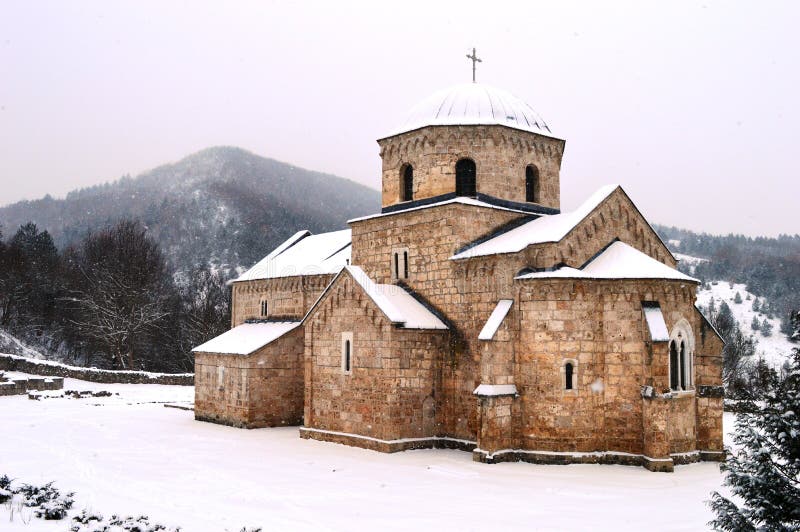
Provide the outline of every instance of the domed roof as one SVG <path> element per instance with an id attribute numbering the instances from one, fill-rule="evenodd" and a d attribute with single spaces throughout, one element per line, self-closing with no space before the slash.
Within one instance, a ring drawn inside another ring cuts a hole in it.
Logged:
<path id="1" fill-rule="evenodd" d="M 507 91 L 479 83 L 464 83 L 436 92 L 412 108 L 404 122 L 385 137 L 393 136 L 427 126 L 444 125 L 500 125 L 548 136 L 555 137 L 541 116 L 526 103 Z"/>

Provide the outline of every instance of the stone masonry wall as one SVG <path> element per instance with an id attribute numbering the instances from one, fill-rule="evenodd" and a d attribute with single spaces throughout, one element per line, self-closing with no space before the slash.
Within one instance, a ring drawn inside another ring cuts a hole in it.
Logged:
<path id="1" fill-rule="evenodd" d="M 480 382 L 481 350 L 476 337 L 496 304 L 498 296 L 496 287 L 503 284 L 503 279 L 495 278 L 491 269 L 482 269 L 465 276 L 461 265 L 448 259 L 461 247 L 505 224 L 524 215 L 517 212 L 458 204 L 449 204 L 415 211 L 384 216 L 351 223 L 353 234 L 353 264 L 360 265 L 372 279 L 379 283 L 391 283 L 391 251 L 397 247 L 409 248 L 409 278 L 402 281 L 446 315 L 452 326 L 452 345 L 447 354 L 442 370 L 442 396 L 440 416 L 443 424 L 441 435 L 475 441 L 477 432 L 477 415 L 473 391 Z M 510 291 L 512 285 L 509 277 L 506 285 Z"/>
<path id="2" fill-rule="evenodd" d="M 442 352 L 446 345 L 447 331 L 406 330 L 394 327 L 348 273 L 343 273 L 310 315 L 306 324 L 305 387 L 305 427 L 354 434 L 385 440 L 434 436 L 437 432 L 436 401 L 437 374 Z M 352 333 L 352 371 L 348 374 L 342 368 L 342 333 Z"/>
<path id="3" fill-rule="evenodd" d="M 517 202 L 525 202 L 525 168 L 531 163 L 539 169 L 540 192 L 538 204 L 558 209 L 560 205 L 560 191 L 559 174 L 565 141 L 497 125 L 481 126 L 430 126 L 378 141 L 382 160 L 382 206 L 400 203 L 400 178 L 403 165 L 412 164 L 414 172 L 413 200 L 423 199 L 455 191 L 455 165 L 460 158 L 470 158 L 476 163 L 476 183 L 478 192 Z"/>
<path id="4" fill-rule="evenodd" d="M 195 353 L 196 380 L 195 393 L 195 415 L 197 419 L 249 428 L 302 424 L 303 410 L 303 373 L 304 333 L 302 327 L 298 327 L 249 356 L 206 353 Z"/>
<path id="5" fill-rule="evenodd" d="M 31 359 L 14 355 L 0 354 L 0 370 L 9 371 L 17 371 L 36 375 L 66 377 L 92 382 L 107 383 L 148 384 L 183 385 L 191 386 L 194 382 L 194 374 L 189 373 L 175 374 L 156 373 L 140 371 L 112 370 L 71 366 L 50 361 Z"/>
<path id="6" fill-rule="evenodd" d="M 236 327 L 251 318 L 261 318 L 261 301 L 266 300 L 268 304 L 268 317 L 275 317 L 299 319 L 303 317 L 333 278 L 333 274 L 298 276 L 237 282 L 233 284 L 232 293 L 232 327 Z"/>
<path id="7" fill-rule="evenodd" d="M 651 349 L 640 301 L 658 301 L 670 331 L 681 318 L 689 321 L 698 337 L 700 328 L 694 304 L 695 284 L 675 281 L 616 281 L 554 280 L 539 279 L 519 283 L 520 333 L 516 356 L 518 366 L 516 384 L 521 396 L 517 403 L 520 417 L 519 443 L 522 449 L 562 451 L 586 451 L 607 450 L 638 454 L 645 453 L 641 385 L 651 385 L 659 392 L 667 377 L 666 350 Z M 697 394 L 695 389 L 668 400 L 666 409 L 660 415 L 655 410 L 649 426 L 658 425 L 657 416 L 664 415 L 667 447 L 660 447 L 662 452 L 681 453 L 698 449 L 695 428 Z M 698 344 L 695 348 L 695 374 L 699 376 L 715 371 L 719 352 L 714 357 Z M 574 360 L 577 375 L 576 390 L 565 390 L 562 368 L 566 359 Z M 722 441 L 720 432 L 712 437 Z"/>

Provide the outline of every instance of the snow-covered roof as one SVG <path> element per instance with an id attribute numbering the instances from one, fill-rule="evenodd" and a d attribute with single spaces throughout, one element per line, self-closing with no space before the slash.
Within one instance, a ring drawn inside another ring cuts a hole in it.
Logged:
<path id="1" fill-rule="evenodd" d="M 480 83 L 464 83 L 438 91 L 423 100 L 412 108 L 403 122 L 384 137 L 393 136 L 427 126 L 446 125 L 500 125 L 557 138 L 539 114 L 529 105 L 508 91 Z"/>
<path id="2" fill-rule="evenodd" d="M 459 204 L 475 206 L 529 215 L 533 213 L 527 211 L 494 205 L 475 198 L 459 196 L 438 202 L 422 205 L 401 210 L 394 210 L 390 212 L 380 213 L 369 215 L 348 220 L 348 224 L 353 222 L 357 222 L 377 218 L 416 211 L 445 205 L 452 204 Z"/>
<path id="3" fill-rule="evenodd" d="M 513 304 L 513 300 L 507 299 L 500 299 L 478 336 L 479 340 L 492 340 L 498 329 L 511 308 Z"/>
<path id="4" fill-rule="evenodd" d="M 301 231 L 295 234 L 251 268 L 238 277 L 234 282 L 304 275 L 312 275 L 336 273 L 344 266 L 349 263 L 351 251 L 351 229 L 313 235 L 307 231 Z"/>
<path id="5" fill-rule="evenodd" d="M 483 396 L 492 396 L 517 395 L 517 389 L 515 385 L 511 384 L 500 385 L 480 384 L 473 392 L 474 395 Z"/>
<path id="6" fill-rule="evenodd" d="M 593 194 L 578 208 L 569 212 L 551 215 L 543 215 L 533 220 L 474 246 L 452 256 L 450 260 L 456 260 L 489 255 L 518 252 L 533 244 L 556 242 L 561 240 L 620 186 L 608 185 L 601 188 Z"/>
<path id="7" fill-rule="evenodd" d="M 284 335 L 301 324 L 301 321 L 286 321 L 284 322 L 271 322 L 245 323 L 234 328 L 193 349 L 192 352 L 216 353 L 224 354 L 247 355 L 252 353 Z"/>
<path id="8" fill-rule="evenodd" d="M 392 323 L 398 324 L 407 329 L 448 329 L 447 325 L 410 294 L 400 286 L 388 284 L 375 284 L 359 266 L 346 266 L 345 268 L 355 280 Z"/>
<path id="9" fill-rule="evenodd" d="M 650 334 L 651 340 L 655 342 L 669 341 L 669 333 L 660 306 L 657 304 L 643 304 L 643 311 Z"/>
<path id="10" fill-rule="evenodd" d="M 617 241 L 610 245 L 601 253 L 581 269 L 563 267 L 553 271 L 532 272 L 515 277 L 515 279 L 564 278 L 612 279 L 663 279 L 687 281 L 698 283 L 699 281 L 676 270 L 658 261 L 623 242 Z"/>

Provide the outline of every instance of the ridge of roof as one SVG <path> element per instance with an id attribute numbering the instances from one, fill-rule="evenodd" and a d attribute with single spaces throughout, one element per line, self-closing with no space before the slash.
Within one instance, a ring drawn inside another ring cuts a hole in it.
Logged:
<path id="1" fill-rule="evenodd" d="M 351 219 L 347 221 L 348 224 L 373 219 L 412 212 L 450 204 L 459 204 L 475 206 L 529 215 L 535 213 L 513 208 L 494 205 L 474 198 L 462 196 L 458 196 L 453 198 L 445 199 L 441 201 L 400 210 L 395 210 L 388 212 L 384 212 Z"/>
<path id="2" fill-rule="evenodd" d="M 451 256 L 450 260 L 458 260 L 481 256 L 520 252 L 529 245 L 543 243 L 558 242 L 600 205 L 614 192 L 622 187 L 615 184 L 602 187 L 585 200 L 580 206 L 572 211 L 556 214 L 541 216 L 510 230 L 504 231 L 483 242 L 465 249 Z"/>
<path id="3" fill-rule="evenodd" d="M 257 263 L 231 282 L 239 282 L 263 279 L 309 275 L 331 274 L 338 272 L 341 267 L 347 264 L 349 257 L 349 248 L 352 242 L 352 231 L 348 228 L 342 230 L 323 233 L 313 234 L 306 230 L 298 232 L 285 241 Z"/>
<path id="4" fill-rule="evenodd" d="M 579 269 L 567 266 L 551 271 L 538 271 L 515 276 L 514 280 L 522 280 L 550 278 L 613 279 L 663 279 L 699 283 L 698 280 L 682 273 L 677 270 L 658 261 L 627 244 L 617 240 L 606 246 L 605 250 Z"/>

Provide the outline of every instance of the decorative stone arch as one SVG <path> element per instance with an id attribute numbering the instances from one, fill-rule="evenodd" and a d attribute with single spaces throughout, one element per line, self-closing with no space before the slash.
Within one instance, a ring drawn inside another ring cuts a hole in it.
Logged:
<path id="1" fill-rule="evenodd" d="M 561 360 L 560 367 L 560 384 L 562 392 L 568 392 L 577 393 L 578 379 L 578 369 L 579 367 L 578 360 L 574 358 L 565 358 Z"/>
<path id="2" fill-rule="evenodd" d="M 670 333 L 668 368 L 668 372 L 671 390 L 678 391 L 690 390 L 694 388 L 694 365 L 695 339 L 691 325 L 685 318 L 681 318 L 673 327 Z"/>

